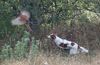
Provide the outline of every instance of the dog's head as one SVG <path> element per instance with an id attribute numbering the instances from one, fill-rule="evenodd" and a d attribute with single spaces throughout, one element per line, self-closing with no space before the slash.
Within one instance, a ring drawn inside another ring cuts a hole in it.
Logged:
<path id="1" fill-rule="evenodd" d="M 56 34 L 53 33 L 47 36 L 47 37 L 53 40 L 56 39 Z"/>

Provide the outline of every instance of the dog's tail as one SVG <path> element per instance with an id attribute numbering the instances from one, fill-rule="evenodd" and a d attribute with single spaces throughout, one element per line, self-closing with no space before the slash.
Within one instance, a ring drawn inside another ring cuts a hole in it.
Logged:
<path id="1" fill-rule="evenodd" d="M 90 52 L 88 51 L 90 50 L 85 49 L 87 48 L 81 47 L 80 46 L 80 51 L 86 53 Z"/>

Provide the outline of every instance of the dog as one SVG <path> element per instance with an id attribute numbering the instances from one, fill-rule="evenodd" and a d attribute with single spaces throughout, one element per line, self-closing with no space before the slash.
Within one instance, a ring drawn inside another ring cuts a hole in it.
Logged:
<path id="1" fill-rule="evenodd" d="M 87 49 L 83 47 L 78 45 L 77 43 L 64 39 L 61 38 L 56 35 L 58 34 L 53 33 L 47 36 L 47 37 L 53 40 L 57 46 L 58 47 L 62 49 L 69 49 L 69 54 L 72 55 L 78 54 L 81 53 L 88 53 L 88 50 Z"/>

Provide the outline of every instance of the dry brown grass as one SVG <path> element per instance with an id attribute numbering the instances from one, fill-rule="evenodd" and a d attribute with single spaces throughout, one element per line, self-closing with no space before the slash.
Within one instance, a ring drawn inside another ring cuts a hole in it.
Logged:
<path id="1" fill-rule="evenodd" d="M 3 61 L 0 65 L 100 65 L 100 52 L 96 51 L 96 55 L 94 56 L 90 55 L 86 55 L 82 54 L 74 56 L 62 57 L 59 53 L 58 55 L 52 54 L 49 55 L 51 56 L 48 56 L 45 54 L 41 52 L 41 53 L 34 57 L 34 59 L 25 59 L 18 61 L 19 60 L 15 60 Z"/>

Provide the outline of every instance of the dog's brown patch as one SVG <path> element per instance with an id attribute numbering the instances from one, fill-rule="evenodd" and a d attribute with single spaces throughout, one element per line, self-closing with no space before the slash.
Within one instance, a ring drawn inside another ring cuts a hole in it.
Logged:
<path id="1" fill-rule="evenodd" d="M 54 39 L 57 37 L 55 35 L 51 35 L 51 39 L 55 40 Z"/>
<path id="2" fill-rule="evenodd" d="M 73 46 L 76 44 L 73 42 L 70 44 Z"/>
<path id="3" fill-rule="evenodd" d="M 67 46 L 67 44 L 62 43 L 58 46 L 60 46 L 64 48 L 68 47 Z"/>
<path id="4" fill-rule="evenodd" d="M 78 44 L 78 49 L 80 49 L 80 46 Z"/>

